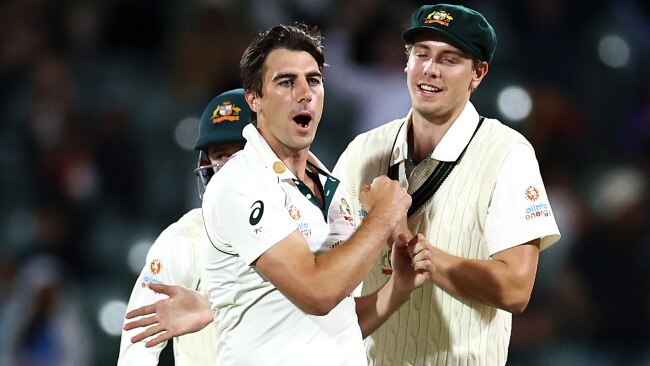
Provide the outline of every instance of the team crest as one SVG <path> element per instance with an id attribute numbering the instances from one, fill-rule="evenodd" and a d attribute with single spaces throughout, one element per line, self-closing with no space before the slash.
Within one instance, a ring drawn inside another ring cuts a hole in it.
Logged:
<path id="1" fill-rule="evenodd" d="M 342 198 L 340 201 L 339 209 L 340 207 L 340 212 L 343 216 L 343 218 L 351 223 L 353 223 L 354 219 L 353 219 L 350 207 L 346 199 Z"/>
<path id="2" fill-rule="evenodd" d="M 529 186 L 525 191 L 525 195 L 528 200 L 532 201 L 536 201 L 540 196 L 539 191 L 536 187 L 532 186 Z"/>
<path id="3" fill-rule="evenodd" d="M 445 11 L 435 11 L 427 15 L 427 16 L 424 20 L 424 24 L 437 23 L 445 26 L 449 26 L 449 24 L 454 18 Z"/>
<path id="4" fill-rule="evenodd" d="M 212 115 L 212 119 L 214 124 L 220 123 L 223 121 L 230 121 L 234 122 L 240 120 L 239 113 L 241 112 L 241 108 L 236 106 L 232 102 L 228 101 L 224 101 L 222 104 L 217 106 Z"/>
<path id="5" fill-rule="evenodd" d="M 154 259 L 150 264 L 150 269 L 151 273 L 155 275 L 159 273 L 162 269 L 163 268 L 162 264 L 159 259 Z"/>

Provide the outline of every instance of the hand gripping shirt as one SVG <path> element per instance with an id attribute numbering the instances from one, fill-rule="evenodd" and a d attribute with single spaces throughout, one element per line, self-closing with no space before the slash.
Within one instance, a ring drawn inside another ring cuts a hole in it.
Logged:
<path id="1" fill-rule="evenodd" d="M 348 296 L 324 317 L 304 313 L 258 272 L 253 264 L 260 255 L 298 229 L 315 255 L 325 252 L 349 238 L 356 230 L 348 195 L 343 187 L 310 152 L 307 168 L 316 173 L 323 189 L 324 209 L 312 196 L 310 190 L 285 167 L 252 124 L 243 129 L 247 143 L 242 151 L 234 155 L 210 181 L 203 198 L 203 209 L 209 241 L 204 242 L 205 264 L 210 300 L 216 313 L 218 365 L 366 365 L 367 363 L 353 296 Z"/>
<path id="2" fill-rule="evenodd" d="M 433 196 L 408 218 L 409 228 L 415 233 L 422 233 L 432 245 L 454 255 L 471 259 L 487 260 L 495 253 L 540 238 L 540 251 L 558 241 L 560 236 L 538 167 L 533 148 L 522 135 L 493 119 L 484 119 L 478 128 L 480 117 L 472 104 L 468 103 L 464 110 L 443 137 L 431 156 L 415 166 L 408 167 L 408 132 L 411 113 L 405 118 L 390 122 L 355 138 L 341 156 L 334 171 L 348 187 L 355 213 L 362 219 L 365 214 L 358 200 L 360 189 L 379 175 L 386 174 L 388 166 L 399 165 L 399 181 L 411 195 L 432 173 L 440 161 L 455 162 L 467 146 L 464 154 Z M 511 314 L 479 302 L 456 298 L 428 281 L 413 292 L 409 300 L 385 323 L 365 340 L 371 365 L 397 366 L 406 365 L 501 365 L 506 363 L 511 327 Z M 391 272 L 389 250 L 384 251 L 363 282 L 363 294 L 371 293 L 388 281 Z"/>
<path id="3" fill-rule="evenodd" d="M 135 284 L 127 307 L 127 311 L 156 302 L 168 296 L 153 292 L 146 286 L 150 283 L 161 283 L 169 285 L 180 285 L 203 293 L 207 292 L 203 275 L 203 242 L 205 233 L 202 216 L 200 209 L 193 209 L 163 231 L 156 240 L 148 252 L 145 264 Z M 199 366 L 211 366 L 215 365 L 216 332 L 213 326 L 208 326 L 201 331 L 174 338 L 174 357 L 176 365 Z M 141 331 L 138 328 L 130 331 L 122 331 L 118 365 L 157 365 L 160 353 L 168 342 L 149 348 L 145 347 L 146 340 L 133 344 L 130 339 Z"/>

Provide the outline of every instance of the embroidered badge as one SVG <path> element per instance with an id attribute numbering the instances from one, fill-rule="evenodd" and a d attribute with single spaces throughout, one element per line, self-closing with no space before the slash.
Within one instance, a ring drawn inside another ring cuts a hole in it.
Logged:
<path id="1" fill-rule="evenodd" d="M 425 24 L 436 23 L 440 24 L 444 26 L 449 26 L 449 24 L 454 18 L 445 11 L 435 11 L 429 14 L 428 14 L 424 21 Z"/>
<path id="2" fill-rule="evenodd" d="M 240 120 L 239 113 L 241 112 L 241 108 L 236 106 L 236 105 L 229 101 L 225 101 L 216 107 L 212 114 L 213 123 L 217 124 L 223 121 L 230 121 L 234 122 Z"/>

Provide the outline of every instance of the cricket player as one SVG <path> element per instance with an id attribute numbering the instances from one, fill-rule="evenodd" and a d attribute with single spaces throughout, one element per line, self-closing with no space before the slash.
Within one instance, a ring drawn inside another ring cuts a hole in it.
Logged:
<path id="1" fill-rule="evenodd" d="M 366 339 L 366 346 L 371 365 L 395 366 L 408 365 L 504 365 L 507 359 L 512 317 L 525 309 L 531 296 L 540 252 L 556 242 L 560 237 L 532 145 L 521 134 L 494 119 L 482 117 L 468 99 L 487 74 L 496 45 L 496 33 L 484 16 L 477 11 L 458 5 L 439 4 L 422 6 L 413 13 L 410 26 L 402 35 L 407 53 L 406 82 L 413 106 L 407 115 L 361 135 L 351 142 L 338 161 L 334 171 L 350 192 L 355 213 L 362 219 L 367 215 L 355 196 L 360 188 L 378 176 L 387 174 L 400 182 L 414 199 L 408 216 L 408 227 L 399 231 L 417 234 L 408 247 L 415 250 L 428 248 L 433 255 L 430 277 L 432 281 L 415 290 L 408 302 L 379 329 Z M 391 278 L 391 266 L 386 248 L 363 282 L 363 293 L 371 293 Z"/>
<path id="2" fill-rule="evenodd" d="M 148 252 L 145 265 L 134 286 L 127 308 L 129 310 L 166 299 L 166 295 L 156 293 L 149 289 L 149 284 L 167 284 L 178 285 L 194 290 L 197 295 L 207 293 L 205 277 L 203 269 L 203 241 L 205 234 L 202 212 L 199 207 L 187 213 L 161 233 Z M 250 110 L 244 98 L 244 89 L 236 89 L 219 94 L 206 107 L 201 117 L 198 138 L 194 148 L 199 151 L 198 166 L 196 170 L 201 193 L 212 176 L 233 154 L 243 148 L 245 141 L 242 135 L 242 130 L 250 121 Z M 216 356 L 216 334 L 213 326 L 207 326 L 201 331 L 173 338 L 175 364 L 191 366 L 214 366 Z M 132 330 L 123 330 L 121 340 L 118 365 L 157 365 L 160 353 L 168 342 L 163 342 L 151 347 L 145 347 L 145 341 L 132 343 L 131 338 L 139 332 Z M 207 296 L 201 300 L 207 301 Z"/>

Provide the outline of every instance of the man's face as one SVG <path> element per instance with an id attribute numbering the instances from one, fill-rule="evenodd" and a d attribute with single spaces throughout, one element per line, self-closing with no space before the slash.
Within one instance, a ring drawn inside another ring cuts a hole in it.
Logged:
<path id="1" fill-rule="evenodd" d="M 321 72 L 316 61 L 309 53 L 302 51 L 292 51 L 282 48 L 270 52 L 265 62 L 262 83 L 262 96 L 247 94 L 251 107 L 257 114 L 257 126 L 264 138 L 278 155 L 291 155 L 298 151 L 308 149 L 313 141 L 322 114 L 324 99 L 324 91 Z"/>
<path id="2" fill-rule="evenodd" d="M 409 54 L 406 68 L 408 89 L 411 97 L 414 112 L 420 114 L 428 120 L 435 123 L 443 123 L 455 119 L 461 113 L 473 90 L 477 87 L 487 71 L 487 64 L 483 64 L 484 68 L 474 69 L 473 58 L 449 43 L 446 39 L 432 32 L 425 32 L 416 38 Z"/>
<path id="3" fill-rule="evenodd" d="M 243 148 L 246 142 L 242 141 L 240 142 L 231 142 L 208 146 L 208 156 L 211 164 L 215 166 L 212 168 L 216 171 L 235 153 Z"/>

